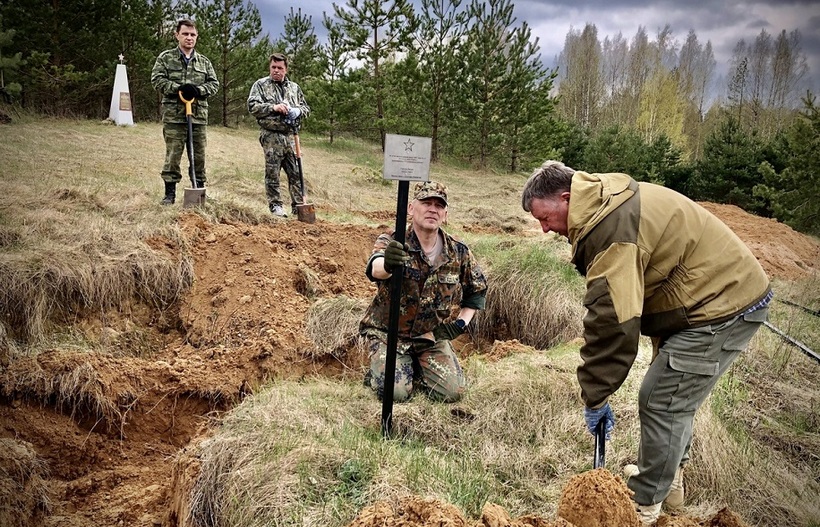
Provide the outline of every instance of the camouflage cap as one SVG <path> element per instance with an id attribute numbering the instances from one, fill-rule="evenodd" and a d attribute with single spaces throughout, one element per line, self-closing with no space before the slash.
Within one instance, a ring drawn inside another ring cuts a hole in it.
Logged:
<path id="1" fill-rule="evenodd" d="M 430 198 L 438 198 L 445 202 L 445 206 L 448 202 L 447 195 L 447 188 L 445 184 L 431 181 L 426 182 L 420 182 L 416 183 L 414 191 L 415 190 L 414 199 L 418 200 L 422 200 Z"/>

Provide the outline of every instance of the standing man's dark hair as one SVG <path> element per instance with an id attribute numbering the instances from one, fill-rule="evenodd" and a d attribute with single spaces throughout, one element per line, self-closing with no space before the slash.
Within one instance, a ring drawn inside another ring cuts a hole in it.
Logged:
<path id="1" fill-rule="evenodd" d="M 572 169 L 556 161 L 548 161 L 533 173 L 522 190 L 522 207 L 540 222 L 543 231 L 564 235 L 572 245 L 572 262 L 586 279 L 584 338 L 577 375 L 585 405 L 584 416 L 590 434 L 604 420 L 608 436 L 616 421 L 608 399 L 624 382 L 636 357 L 641 333 L 652 338 L 654 358 L 643 380 L 638 399 L 641 434 L 637 463 L 624 468 L 641 523 L 652 526 L 658 518 L 663 502 L 669 507 L 679 507 L 684 501 L 683 468 L 689 458 L 695 412 L 766 319 L 772 294 L 767 276 L 752 252 L 723 222 L 702 207 L 681 194 L 651 183 L 639 183 L 626 174 L 592 174 Z"/>
<path id="2" fill-rule="evenodd" d="M 287 214 L 280 192 L 280 172 L 283 168 L 287 176 L 290 196 L 291 213 L 296 215 L 296 205 L 302 203 L 304 194 L 296 158 L 294 134 L 298 133 L 301 121 L 309 115 L 311 111 L 298 84 L 287 78 L 288 64 L 287 56 L 281 53 L 272 53 L 268 59 L 269 75 L 258 80 L 252 86 L 247 102 L 249 112 L 256 118 L 260 128 L 259 140 L 265 156 L 265 188 L 268 207 L 272 214 L 285 218 Z"/>
<path id="3" fill-rule="evenodd" d="M 219 85 L 211 60 L 195 51 L 198 35 L 195 22 L 188 19 L 182 19 L 177 22 L 175 33 L 178 46 L 163 52 L 158 56 L 152 69 L 151 80 L 152 86 L 162 94 L 161 109 L 166 153 L 161 175 L 165 188 L 162 204 L 169 205 L 175 203 L 176 185 L 182 178 L 180 163 L 183 151 L 187 146 L 187 121 L 185 100 L 191 101 L 193 129 L 193 154 L 197 187 L 204 188 L 206 181 L 205 151 L 207 140 L 206 131 L 208 120 L 208 97 L 218 93 Z"/>

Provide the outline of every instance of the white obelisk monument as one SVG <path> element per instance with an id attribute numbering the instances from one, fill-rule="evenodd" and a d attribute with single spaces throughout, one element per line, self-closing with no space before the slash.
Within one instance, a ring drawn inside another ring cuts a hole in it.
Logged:
<path id="1" fill-rule="evenodd" d="M 124 57 L 121 53 L 118 57 L 120 62 L 117 66 L 110 108 L 109 118 L 117 125 L 134 125 L 133 119 L 130 94 L 126 69 L 126 67 L 123 63 Z"/>

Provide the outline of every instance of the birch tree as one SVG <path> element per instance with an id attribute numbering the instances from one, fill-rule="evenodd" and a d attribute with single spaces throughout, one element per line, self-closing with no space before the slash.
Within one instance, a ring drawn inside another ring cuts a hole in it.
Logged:
<path id="1" fill-rule="evenodd" d="M 619 32 L 615 37 L 611 38 L 607 36 L 604 40 L 602 46 L 602 79 L 606 102 L 602 117 L 604 126 L 627 124 L 626 109 L 624 103 L 624 95 L 627 89 L 629 48 L 629 43 Z"/>
<path id="2" fill-rule="evenodd" d="M 597 34 L 597 27 L 593 24 L 586 24 L 581 32 L 571 29 L 566 38 L 564 47 L 558 59 L 558 66 L 560 78 L 559 87 L 560 100 L 559 105 L 562 115 L 569 119 L 576 121 L 585 127 L 595 128 L 598 124 L 604 91 L 602 75 L 602 49 Z"/>
<path id="3" fill-rule="evenodd" d="M 651 74 L 654 54 L 645 29 L 642 25 L 637 31 L 631 42 L 628 61 L 626 90 L 623 95 L 626 121 L 632 126 L 639 114 L 641 93 L 643 93 L 644 86 Z"/>

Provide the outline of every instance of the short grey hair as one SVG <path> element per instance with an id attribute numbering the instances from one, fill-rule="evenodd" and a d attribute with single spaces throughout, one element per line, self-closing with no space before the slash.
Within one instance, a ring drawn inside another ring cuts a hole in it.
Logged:
<path id="1" fill-rule="evenodd" d="M 575 172 L 575 170 L 563 164 L 562 162 L 553 160 L 547 160 L 537 169 L 533 173 L 526 182 L 522 191 L 522 206 L 525 212 L 531 212 L 532 199 L 546 199 L 561 193 L 570 191 L 572 177 Z"/>

